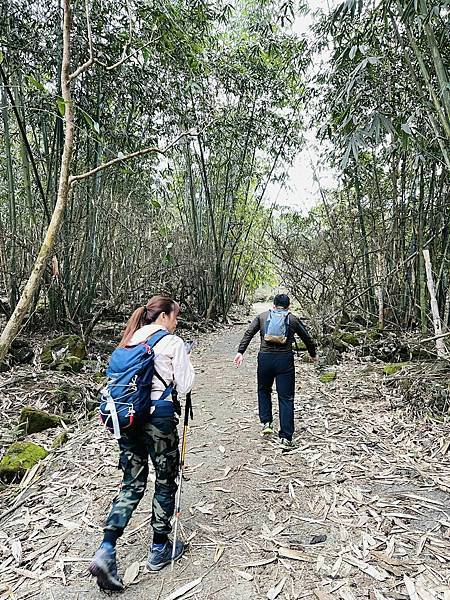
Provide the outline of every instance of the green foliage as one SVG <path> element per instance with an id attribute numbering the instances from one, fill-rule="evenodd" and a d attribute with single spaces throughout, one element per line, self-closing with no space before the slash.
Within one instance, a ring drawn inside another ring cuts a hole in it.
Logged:
<path id="1" fill-rule="evenodd" d="M 249 293 L 269 274 L 265 255 L 260 246 L 269 222 L 265 206 L 266 183 L 278 175 L 299 147 L 300 113 L 305 92 L 303 74 L 308 63 L 306 44 L 291 33 L 292 3 L 287 1 L 189 2 L 166 0 L 156 3 L 131 2 L 122 11 L 114 0 L 95 1 L 89 5 L 95 63 L 72 84 L 75 130 L 72 172 L 80 174 L 112 159 L 148 147 L 165 148 L 182 130 L 202 133 L 186 137 L 164 155 L 154 154 L 119 164 L 76 185 L 56 251 L 58 274 L 47 272 L 42 290 L 44 311 L 53 321 L 87 325 L 97 303 L 119 305 L 132 297 L 142 300 L 157 291 L 174 294 L 192 313 L 225 317 L 231 303 Z M 14 198 L 7 190 L 6 169 L 0 176 L 0 223 L 15 224 L 15 234 L 7 247 L 16 250 L 13 271 L 21 287 L 29 272 L 56 199 L 66 108 L 60 91 L 61 36 L 59 7 L 49 0 L 37 1 L 12 0 L 8 5 L 8 24 L 3 65 L 17 96 L 20 118 L 25 124 L 28 146 L 22 142 L 16 116 L 9 112 Z M 82 5 L 73 5 L 72 72 L 89 58 L 86 17 Z"/>

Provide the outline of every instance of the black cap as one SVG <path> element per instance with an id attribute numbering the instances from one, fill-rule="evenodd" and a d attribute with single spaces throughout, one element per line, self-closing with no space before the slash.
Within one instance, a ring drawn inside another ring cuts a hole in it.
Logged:
<path id="1" fill-rule="evenodd" d="M 278 307 L 288 308 L 290 305 L 290 299 L 288 295 L 284 294 L 277 294 L 274 298 L 273 302 L 274 306 L 280 306 Z"/>

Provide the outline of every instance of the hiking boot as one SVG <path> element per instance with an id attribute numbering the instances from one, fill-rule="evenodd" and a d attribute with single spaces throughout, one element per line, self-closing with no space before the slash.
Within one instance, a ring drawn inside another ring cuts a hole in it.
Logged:
<path id="1" fill-rule="evenodd" d="M 122 580 L 118 575 L 116 561 L 116 550 L 112 547 L 105 547 L 101 546 L 96 552 L 89 567 L 89 572 L 97 579 L 97 583 L 100 589 L 114 591 L 121 591 L 125 588 Z"/>
<path id="2" fill-rule="evenodd" d="M 273 434 L 273 423 L 271 422 L 267 422 L 265 423 L 261 423 L 261 436 L 269 436 Z"/>
<path id="3" fill-rule="evenodd" d="M 172 550 L 173 544 L 171 540 L 168 540 L 161 550 L 151 548 L 149 552 L 147 564 L 147 569 L 151 571 L 159 571 L 165 566 L 171 563 L 172 559 Z M 184 544 L 181 540 L 177 540 L 175 550 L 174 560 L 178 560 L 184 554 Z"/>
<path id="4" fill-rule="evenodd" d="M 279 438 L 279 443 L 283 451 L 284 450 L 291 450 L 295 447 L 293 441 L 286 438 Z"/>

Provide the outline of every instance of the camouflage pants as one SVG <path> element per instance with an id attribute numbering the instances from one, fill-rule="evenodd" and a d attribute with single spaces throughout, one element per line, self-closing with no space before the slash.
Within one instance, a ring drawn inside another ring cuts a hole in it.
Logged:
<path id="1" fill-rule="evenodd" d="M 106 521 L 105 530 L 114 531 L 118 536 L 122 534 L 134 511 L 144 494 L 146 487 L 149 470 L 148 461 L 149 456 L 155 469 L 155 491 L 153 499 L 151 524 L 155 532 L 162 534 L 168 534 L 171 530 L 170 522 L 175 510 L 175 497 L 177 488 L 176 479 L 178 473 L 179 457 L 179 440 L 177 428 L 178 419 L 167 417 L 155 419 L 138 429 L 122 435 L 119 441 L 120 451 L 119 467 L 123 470 L 123 479 L 120 490 L 113 502 L 110 513 Z"/>

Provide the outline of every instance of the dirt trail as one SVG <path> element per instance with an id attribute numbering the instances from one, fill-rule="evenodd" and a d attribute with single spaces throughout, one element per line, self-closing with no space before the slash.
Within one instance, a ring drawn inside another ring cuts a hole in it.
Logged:
<path id="1" fill-rule="evenodd" d="M 306 598 L 354 600 L 369 598 L 373 600 L 409 598 L 419 600 L 450 600 L 450 463 L 448 453 L 448 426 L 414 421 L 391 410 L 387 389 L 382 388 L 380 368 L 349 361 L 338 367 L 338 377 L 334 383 L 320 384 L 314 366 L 297 362 L 296 450 L 283 455 L 274 442 L 265 441 L 258 436 L 255 388 L 256 340 L 252 345 L 240 370 L 230 363 L 244 326 L 206 336 L 194 355 L 197 377 L 194 395 L 195 419 L 190 432 L 189 455 L 189 481 L 184 482 L 182 532 L 190 541 L 188 552 L 171 573 L 170 568 L 151 575 L 144 568 L 149 535 L 151 486 L 117 548 L 121 574 L 131 565 L 136 569 L 134 581 L 121 596 L 124 600 L 163 600 L 178 588 L 198 578 L 204 578 L 184 598 L 211 599 Z M 0 598 L 27 598 L 89 600 L 103 597 L 85 570 L 101 536 L 102 522 L 120 480 L 115 442 L 93 421 L 78 431 L 64 447 L 45 460 L 46 468 L 23 490 L 24 503 L 0 522 Z M 11 556 L 10 545 L 13 539 L 21 541 L 24 562 L 18 567 Z"/>

